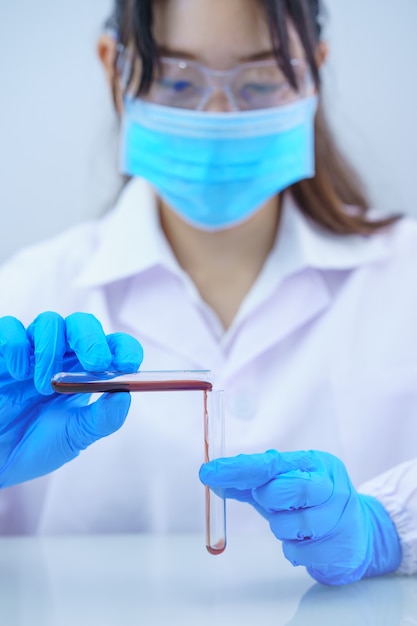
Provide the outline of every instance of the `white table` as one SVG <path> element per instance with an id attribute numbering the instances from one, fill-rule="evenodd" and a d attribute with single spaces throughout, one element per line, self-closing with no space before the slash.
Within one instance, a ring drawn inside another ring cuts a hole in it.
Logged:
<path id="1" fill-rule="evenodd" d="M 158 626 L 162 624 L 180 626 L 268 626 L 392 626 L 417 624 L 417 577 L 386 577 L 374 579 L 339 588 L 329 588 L 315 583 L 302 568 L 293 568 L 282 556 L 279 542 L 268 534 L 261 538 L 242 536 L 230 537 L 227 549 L 221 556 L 210 556 L 205 549 L 202 535 L 181 535 L 161 536 L 135 535 L 0 538 L 0 625 L 5 626 Z"/>

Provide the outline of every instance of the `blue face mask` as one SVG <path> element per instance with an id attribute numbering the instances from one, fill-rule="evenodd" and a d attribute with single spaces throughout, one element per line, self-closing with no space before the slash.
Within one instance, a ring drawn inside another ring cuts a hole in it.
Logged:
<path id="1" fill-rule="evenodd" d="M 121 167 L 125 174 L 144 178 L 150 182 L 164 201 L 185 221 L 200 229 L 218 230 L 234 226 L 252 216 L 267 200 L 293 183 L 314 176 L 314 118 L 317 106 L 317 98 L 313 96 L 279 108 L 231 113 L 216 113 L 185 110 L 157 105 L 138 99 L 126 99 L 122 128 Z"/>

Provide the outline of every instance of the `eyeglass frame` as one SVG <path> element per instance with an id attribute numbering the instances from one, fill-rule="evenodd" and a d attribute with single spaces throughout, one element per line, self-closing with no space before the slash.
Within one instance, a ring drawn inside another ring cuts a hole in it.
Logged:
<path id="1" fill-rule="evenodd" d="M 161 56 L 157 61 L 171 65 L 176 65 L 183 69 L 187 66 L 195 68 L 202 73 L 207 83 L 207 87 L 198 106 L 188 109 L 200 111 L 206 106 L 213 94 L 219 89 L 226 95 L 229 104 L 234 112 L 244 110 L 237 105 L 233 91 L 231 87 L 234 77 L 238 75 L 242 70 L 260 67 L 279 67 L 277 63 L 276 59 L 270 59 L 240 63 L 233 67 L 227 70 L 217 70 L 210 68 L 199 62 L 194 60 L 174 57 Z M 308 63 L 303 58 L 293 58 L 289 60 L 293 67 L 304 66 L 305 72 L 303 89 L 306 93 L 309 88 L 314 88 L 315 84 Z M 130 61 L 128 71 L 122 68 L 121 75 L 122 77 L 121 82 L 122 90 L 126 93 L 133 73 L 132 69 L 133 65 Z M 130 52 L 121 44 L 117 44 L 117 51 L 118 55 L 122 54 L 126 62 L 126 56 Z M 281 84 L 289 86 L 296 93 L 290 82 L 287 79 Z M 213 81 L 217 81 L 217 85 L 213 87 Z M 304 95 L 300 95 L 300 100 Z M 283 105 L 276 104 L 278 107 Z"/>

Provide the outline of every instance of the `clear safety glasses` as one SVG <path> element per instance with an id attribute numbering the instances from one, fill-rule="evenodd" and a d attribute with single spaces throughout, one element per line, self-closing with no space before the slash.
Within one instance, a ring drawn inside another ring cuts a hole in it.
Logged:
<path id="1" fill-rule="evenodd" d="M 184 109 L 203 110 L 215 93 L 222 92 L 227 100 L 228 108 L 234 111 L 243 110 L 251 110 L 283 106 L 313 94 L 314 84 L 309 67 L 303 59 L 293 59 L 291 63 L 296 77 L 297 90 L 290 84 L 275 59 L 242 63 L 229 70 L 213 70 L 195 61 L 168 57 L 161 57 L 158 63 L 150 90 L 141 98 L 156 104 Z M 123 92 L 133 97 L 137 95 L 140 77 L 139 62 L 134 60 L 132 55 L 125 49 L 119 46 L 117 66 Z"/>

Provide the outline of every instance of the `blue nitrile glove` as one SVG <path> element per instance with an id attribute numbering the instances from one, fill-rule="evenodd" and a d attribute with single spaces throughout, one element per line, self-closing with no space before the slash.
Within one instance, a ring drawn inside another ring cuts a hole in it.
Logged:
<path id="1" fill-rule="evenodd" d="M 101 372 L 111 369 L 127 373 L 136 371 L 142 360 L 142 349 L 137 340 L 127 334 L 119 333 L 105 336 L 100 323 L 94 316 L 84 313 L 75 313 L 64 319 L 56 313 L 48 312 L 42 314 L 26 329 L 15 317 L 0 317 L 0 487 L 7 487 L 49 473 L 77 456 L 79 452 L 97 440 L 114 432 L 124 423 L 130 404 L 130 395 L 126 393 L 105 394 L 89 406 L 90 394 L 66 395 L 55 394 L 51 386 L 51 376 L 61 371 L 88 371 Z"/>
<path id="2" fill-rule="evenodd" d="M 279 453 L 273 449 L 262 454 L 244 455 L 214 460 L 202 466 L 200 476 L 202 482 L 214 490 L 223 488 L 225 497 L 249 503 L 268 520 L 273 534 L 283 542 L 283 554 L 294 565 L 304 565 L 312 577 L 320 582 L 332 585 L 341 585 L 366 577 L 388 573 L 397 569 L 401 560 L 401 547 L 394 524 L 381 503 L 374 498 L 357 493 L 350 480 L 344 465 L 338 458 L 325 452 L 309 451 Z"/>

